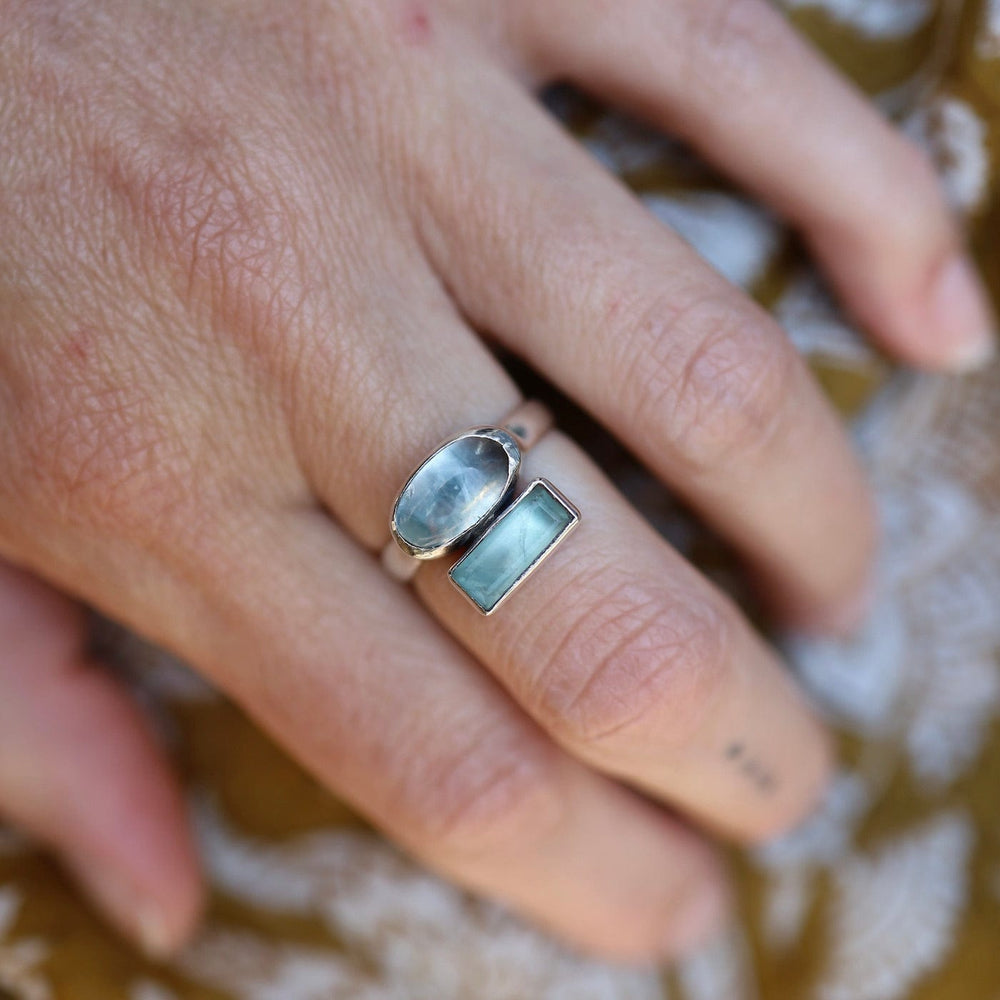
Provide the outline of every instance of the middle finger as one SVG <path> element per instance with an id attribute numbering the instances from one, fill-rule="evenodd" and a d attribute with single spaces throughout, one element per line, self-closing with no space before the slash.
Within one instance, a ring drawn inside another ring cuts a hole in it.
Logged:
<path id="1" fill-rule="evenodd" d="M 441 186 L 429 170 L 426 185 L 425 241 L 465 312 L 572 395 L 745 553 L 767 586 L 776 609 L 797 625 L 838 630 L 852 627 L 863 604 L 875 532 L 871 500 L 861 472 L 835 416 L 784 333 L 763 310 L 718 275 L 582 150 L 510 79 L 479 66 L 472 70 L 480 91 L 471 105 L 459 95 L 451 118 L 458 136 L 480 135 L 453 143 L 466 184 Z M 482 124 L 482 105 L 493 106 L 489 127 Z M 469 80 L 458 94 L 476 92 Z"/>

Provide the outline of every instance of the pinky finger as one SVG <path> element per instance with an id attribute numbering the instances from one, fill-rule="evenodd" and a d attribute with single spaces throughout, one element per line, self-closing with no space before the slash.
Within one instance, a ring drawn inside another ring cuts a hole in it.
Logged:
<path id="1" fill-rule="evenodd" d="M 855 316 L 883 346 L 901 360 L 928 368 L 965 371 L 985 364 L 995 354 L 995 317 L 976 271 L 962 250 L 962 236 L 927 160 L 805 42 L 772 5 L 761 0 L 687 0 L 681 3 L 635 0 L 613 5 L 597 0 L 563 1 L 554 5 L 519 4 L 528 14 L 523 31 L 543 75 L 569 78 L 677 133 L 794 222 L 802 231 Z"/>
<path id="2" fill-rule="evenodd" d="M 107 919 L 152 957 L 163 957 L 180 946 L 193 929 L 201 907 L 201 878 L 179 790 L 136 707 L 110 676 L 88 663 L 83 652 L 84 630 L 82 615 L 74 604 L 35 579 L 0 562 L 0 815 L 51 846 Z"/>

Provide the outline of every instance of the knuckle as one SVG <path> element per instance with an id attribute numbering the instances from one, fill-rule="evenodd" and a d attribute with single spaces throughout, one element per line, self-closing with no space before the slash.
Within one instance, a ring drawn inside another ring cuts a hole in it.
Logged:
<path id="1" fill-rule="evenodd" d="M 793 347 L 780 332 L 769 330 L 767 321 L 747 317 L 745 308 L 706 298 L 648 328 L 649 350 L 634 353 L 644 359 L 634 363 L 630 396 L 637 411 L 631 415 L 638 426 L 657 428 L 666 437 L 665 445 L 686 473 L 694 477 L 711 474 L 733 458 L 760 452 L 781 429 L 790 388 L 797 380 L 799 361 Z"/>
<path id="2" fill-rule="evenodd" d="M 952 253 L 959 241 L 959 235 L 953 219 L 946 206 L 944 190 L 930 159 L 920 148 L 900 134 L 890 132 L 888 147 L 883 161 L 885 176 L 891 180 L 884 186 L 887 194 L 879 206 L 883 224 L 874 229 L 886 241 L 892 240 L 892 248 L 885 250 L 887 254 L 897 247 L 925 247 L 932 253 Z M 869 239 L 877 234 L 868 233 Z"/>
<path id="3" fill-rule="evenodd" d="M 544 665 L 536 680 L 532 699 L 545 726 L 565 742 L 581 750 L 598 749 L 607 742 L 626 745 L 634 734 L 640 741 L 650 722 L 668 715 L 671 721 L 669 738 L 683 745 L 700 727 L 727 676 L 730 663 L 730 624 L 720 609 L 622 574 L 620 579 L 609 581 L 606 574 L 593 579 L 587 599 L 573 601 L 574 612 L 549 622 L 548 632 L 556 641 L 543 653 Z"/>
<path id="4" fill-rule="evenodd" d="M 560 824 L 564 811 L 562 791 L 554 777 L 550 759 L 540 740 L 514 740 L 509 733 L 478 733 L 468 746 L 452 748 L 447 754 L 417 760 L 420 769 L 406 777 L 396 797 L 396 813 L 401 824 L 417 842 L 437 854 L 444 853 L 451 857 L 480 856 L 533 842 L 547 835 Z"/>
<path id="5" fill-rule="evenodd" d="M 157 414 L 141 379 L 123 378 L 112 381 L 91 375 L 81 357 L 90 350 L 91 333 L 79 331 L 46 355 L 44 370 L 20 411 L 17 444 L 27 505 L 70 527 L 106 530 L 121 536 L 153 537 L 168 522 L 191 523 L 190 513 L 197 508 L 189 502 L 190 459 L 180 434 L 172 433 L 165 418 Z"/>
<path id="6" fill-rule="evenodd" d="M 689 6 L 691 10 L 688 35 L 685 39 L 683 64 L 689 80 L 693 78 L 708 87 L 710 93 L 724 94 L 729 99 L 733 93 L 751 94 L 760 92 L 766 84 L 768 60 L 772 60 L 781 40 L 779 34 L 785 26 L 760 0 L 700 0 Z"/>
<path id="7" fill-rule="evenodd" d="M 136 136 L 125 126 L 103 141 L 94 159 L 101 184 L 138 227 L 141 240 L 154 247 L 183 303 L 208 309 L 229 328 L 248 329 L 282 326 L 300 309 L 305 281 L 302 270 L 300 214 L 288 198 L 295 185 L 279 184 L 276 176 L 282 171 L 280 143 L 271 141 L 264 154 L 250 152 L 256 143 L 237 133 L 224 113 L 197 112 Z"/>
<path id="8" fill-rule="evenodd" d="M 930 157 L 920 147 L 900 133 L 891 131 L 890 135 L 896 144 L 896 162 L 891 171 L 892 176 L 917 200 L 932 199 L 941 199 L 941 184 Z"/>

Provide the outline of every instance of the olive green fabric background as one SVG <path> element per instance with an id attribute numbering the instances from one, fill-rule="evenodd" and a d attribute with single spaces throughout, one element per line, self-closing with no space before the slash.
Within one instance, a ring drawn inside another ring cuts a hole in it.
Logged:
<path id="1" fill-rule="evenodd" d="M 675 145 L 568 93 L 550 99 L 590 148 L 717 267 L 773 308 L 846 416 L 852 417 L 878 492 L 888 540 L 878 607 L 867 632 L 850 644 L 784 640 L 791 662 L 842 735 L 842 770 L 820 815 L 781 843 L 733 859 L 740 886 L 740 923 L 707 950 L 676 971 L 612 969 L 574 957 L 490 904 L 469 898 L 413 866 L 310 780 L 221 697 L 169 657 L 103 625 L 96 638 L 150 710 L 189 787 L 214 894 L 205 928 L 191 948 L 168 968 L 147 964 L 95 919 L 47 856 L 12 833 L 0 833 L 0 998 L 22 1000 L 390 1000 L 536 1000 L 1000 1000 L 1000 421 L 1000 374 L 961 380 L 906 375 L 879 361 L 837 313 L 788 232 Z M 991 287 L 1000 293 L 996 134 L 1000 118 L 1000 3 L 922 0 L 785 0 L 790 15 L 934 156 L 954 206 L 969 218 L 977 253 Z M 722 584 L 740 593 L 739 576 L 723 547 L 699 530 L 652 480 L 578 412 L 556 399 L 562 422 L 586 443 L 648 517 Z"/>

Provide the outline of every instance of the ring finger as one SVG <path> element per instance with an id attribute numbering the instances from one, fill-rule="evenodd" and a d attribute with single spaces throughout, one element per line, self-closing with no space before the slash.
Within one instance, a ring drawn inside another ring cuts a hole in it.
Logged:
<path id="1" fill-rule="evenodd" d="M 551 735 L 592 765 L 680 807 L 716 829 L 753 840 L 789 826 L 814 803 L 829 764 L 826 736 L 772 652 L 758 639 L 731 603 L 689 566 L 631 508 L 584 453 L 553 432 L 528 456 L 526 471 L 547 476 L 583 509 L 583 520 L 571 538 L 491 618 L 482 618 L 446 580 L 446 560 L 421 568 L 415 586 L 432 612 L 487 666 Z M 436 285 L 430 280 L 406 295 L 419 322 L 397 317 L 373 326 L 393 330 L 391 351 L 381 352 L 377 368 L 350 401 L 352 448 L 345 447 L 343 421 L 323 422 L 322 387 L 329 384 L 323 345 L 318 345 L 305 385 L 292 388 L 298 396 L 316 401 L 314 432 L 300 442 L 307 477 L 341 523 L 373 549 L 385 544 L 393 496 L 407 474 L 438 440 L 468 427 L 500 420 L 516 401 L 516 389 L 480 341 L 464 327 Z M 435 331 L 434 365 L 420 361 L 431 350 L 417 326 Z"/>

